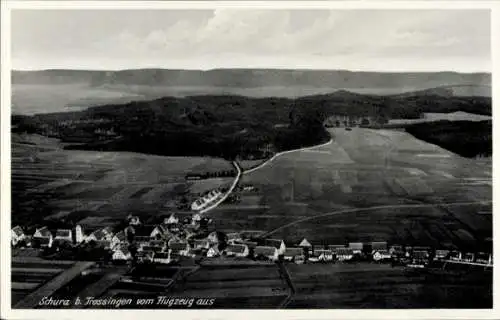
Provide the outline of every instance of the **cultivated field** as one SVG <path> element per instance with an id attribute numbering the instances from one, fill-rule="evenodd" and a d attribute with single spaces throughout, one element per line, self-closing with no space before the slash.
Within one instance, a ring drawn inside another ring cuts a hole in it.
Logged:
<path id="1" fill-rule="evenodd" d="M 216 299 L 212 308 L 276 308 L 283 302 L 290 293 L 289 288 L 285 280 L 276 264 L 255 264 L 249 261 L 248 265 L 242 264 L 231 265 L 225 263 L 218 265 L 212 264 L 203 266 L 197 271 L 180 281 L 168 292 L 168 296 L 178 297 L 211 298 Z"/>
<path id="2" fill-rule="evenodd" d="M 183 196 L 189 202 L 203 192 L 231 183 L 233 178 L 219 178 L 196 181 L 185 181 L 185 174 L 191 172 L 204 172 L 233 170 L 231 163 L 221 159 L 194 157 L 165 157 L 122 152 L 103 152 L 64 150 L 57 140 L 31 135 L 14 135 L 12 146 L 12 184 L 13 204 L 12 219 L 14 224 L 26 225 L 36 223 L 44 223 L 43 219 L 66 219 L 75 221 L 90 216 L 122 219 L 129 213 L 146 213 L 166 211 L 172 208 L 176 209 Z"/>
<path id="3" fill-rule="evenodd" d="M 343 129 L 332 129 L 333 143 L 312 150 L 292 152 L 278 157 L 260 169 L 243 175 L 240 183 L 255 185 L 259 191 L 256 195 L 241 194 L 242 204 L 248 196 L 253 197 L 254 206 L 249 208 L 244 205 L 221 206 L 211 213 L 218 228 L 225 230 L 262 230 L 275 237 L 283 238 L 292 244 L 305 237 L 312 242 L 323 243 L 344 243 L 348 241 L 364 240 L 369 241 L 386 240 L 408 243 L 432 244 L 452 247 L 473 245 L 491 237 L 491 215 L 478 213 L 491 213 L 491 163 L 463 158 L 434 145 L 423 142 L 404 132 L 355 128 L 351 132 Z"/>
<path id="4" fill-rule="evenodd" d="M 398 267 L 394 268 L 386 264 L 357 263 L 359 264 L 341 264 L 287 265 L 293 283 L 297 291 L 286 308 L 434 308 L 492 308 L 492 272 L 467 273 L 459 275 L 439 275 L 410 272 Z"/>

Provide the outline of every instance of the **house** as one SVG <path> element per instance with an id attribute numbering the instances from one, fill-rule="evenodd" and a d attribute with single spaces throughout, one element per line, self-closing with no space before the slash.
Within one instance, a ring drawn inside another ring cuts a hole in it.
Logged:
<path id="1" fill-rule="evenodd" d="M 182 256 L 186 256 L 189 255 L 189 251 L 191 250 L 191 246 L 188 244 L 190 243 L 177 241 L 169 244 L 169 252 L 171 252 L 173 254 L 177 254 Z"/>
<path id="2" fill-rule="evenodd" d="M 354 250 L 350 248 L 338 248 L 335 253 L 338 261 L 348 261 L 352 259 L 354 255 Z"/>
<path id="3" fill-rule="evenodd" d="M 232 233 L 228 233 L 227 236 L 227 242 L 231 244 L 233 244 L 237 242 L 237 241 L 241 241 L 241 235 L 238 233 L 234 232 Z"/>
<path id="4" fill-rule="evenodd" d="M 114 235 L 110 241 L 111 241 L 111 247 L 114 248 L 122 244 L 124 244 L 128 242 L 127 239 L 125 232 L 126 231 L 120 231 Z"/>
<path id="5" fill-rule="evenodd" d="M 155 253 L 157 250 L 160 251 L 165 251 L 167 248 L 167 242 L 163 240 L 151 240 L 150 242 L 149 240 L 148 246 L 152 248 L 156 248 L 154 249 Z"/>
<path id="6" fill-rule="evenodd" d="M 211 246 L 210 242 L 206 239 L 197 239 L 195 240 L 194 241 L 194 248 L 197 249 L 204 249 L 208 250 Z"/>
<path id="7" fill-rule="evenodd" d="M 305 238 L 299 243 L 298 247 L 307 248 L 312 248 L 312 246 L 310 242 Z"/>
<path id="8" fill-rule="evenodd" d="M 196 213 L 194 214 L 193 214 L 191 222 L 192 225 L 199 224 L 202 218 L 201 215 L 202 214 Z"/>
<path id="9" fill-rule="evenodd" d="M 34 234 L 33 235 L 32 239 L 35 245 L 37 245 L 42 248 L 48 248 L 52 247 L 53 241 L 53 236 L 49 229 L 45 226 L 44 227 L 36 229 Z"/>
<path id="10" fill-rule="evenodd" d="M 466 253 L 462 256 L 462 261 L 470 262 L 474 262 L 475 258 L 475 257 L 474 253 L 468 253 L 470 252 Z"/>
<path id="11" fill-rule="evenodd" d="M 249 248 L 247 245 L 241 244 L 229 244 L 225 250 L 227 256 L 243 257 L 247 257 L 249 254 Z"/>
<path id="12" fill-rule="evenodd" d="M 164 234 L 168 232 L 166 225 L 160 224 L 161 225 L 156 225 L 152 230 L 149 237 L 158 239 L 162 237 L 163 237 Z"/>
<path id="13" fill-rule="evenodd" d="M 334 257 L 334 253 L 330 250 L 324 249 L 318 249 L 314 251 L 313 257 L 319 261 L 327 262 L 329 261 L 333 261 Z"/>
<path id="14" fill-rule="evenodd" d="M 257 246 L 254 250 L 254 256 L 257 258 L 263 258 L 268 259 L 272 261 L 277 261 L 278 259 L 279 253 L 277 248 L 272 246 Z"/>
<path id="15" fill-rule="evenodd" d="M 491 254 L 486 253 L 482 252 L 478 252 L 475 257 L 475 261 L 476 263 L 491 264 Z"/>
<path id="16" fill-rule="evenodd" d="M 286 246 L 283 240 L 279 239 L 265 239 L 264 242 L 264 246 L 266 246 L 275 247 L 278 251 L 278 255 L 283 255 L 286 249 Z"/>
<path id="17" fill-rule="evenodd" d="M 451 260 L 458 261 L 462 259 L 462 253 L 457 251 L 451 251 L 449 254 L 449 259 Z"/>
<path id="18" fill-rule="evenodd" d="M 74 229 L 75 234 L 74 241 L 77 245 L 85 240 L 85 237 L 82 226 L 78 224 L 77 224 Z"/>
<path id="19" fill-rule="evenodd" d="M 96 242 L 97 246 L 106 249 L 112 249 L 112 244 L 111 240 L 106 240 L 102 239 L 104 240 L 97 240 Z"/>
<path id="20" fill-rule="evenodd" d="M 104 227 L 106 228 L 99 229 L 93 232 L 88 236 L 86 238 L 86 242 L 95 241 L 103 241 L 101 240 L 111 241 L 113 235 L 112 231 L 110 227 Z"/>
<path id="21" fill-rule="evenodd" d="M 363 252 L 363 243 L 359 242 L 351 242 L 348 244 L 348 248 L 352 250 L 354 254 L 359 254 Z"/>
<path id="22" fill-rule="evenodd" d="M 374 250 L 372 254 L 372 257 L 374 261 L 379 262 L 386 260 L 390 260 L 392 257 L 388 250 L 380 249 L 378 250 Z"/>
<path id="23" fill-rule="evenodd" d="M 413 263 L 418 264 L 427 264 L 429 261 L 429 252 L 426 250 L 414 250 L 412 254 L 412 257 Z"/>
<path id="24" fill-rule="evenodd" d="M 435 260 L 442 260 L 447 258 L 450 252 L 450 250 L 439 249 L 435 251 L 434 261 Z"/>
<path id="25" fill-rule="evenodd" d="M 145 245 L 141 247 L 141 251 L 150 252 L 154 252 L 155 254 L 161 252 L 163 252 L 163 248 L 159 247 L 149 246 L 150 245 Z"/>
<path id="26" fill-rule="evenodd" d="M 394 257 L 402 257 L 406 254 L 405 253 L 403 246 L 399 245 L 391 245 L 389 249 L 389 253 Z"/>
<path id="27" fill-rule="evenodd" d="M 218 250 L 217 246 L 214 246 L 209 248 L 206 254 L 206 256 L 210 258 L 219 256 L 220 254 L 219 250 Z"/>
<path id="28" fill-rule="evenodd" d="M 33 238 L 53 238 L 53 236 L 49 229 L 45 226 L 44 227 L 36 229 L 34 235 L 33 233 Z"/>
<path id="29" fill-rule="evenodd" d="M 291 247 L 290 248 L 286 248 L 286 249 L 283 255 L 285 261 L 289 261 L 297 263 L 303 263 L 304 261 L 304 248 Z"/>
<path id="30" fill-rule="evenodd" d="M 154 234 L 153 231 L 155 228 L 155 226 L 149 225 L 140 225 L 142 226 L 137 226 L 133 227 L 134 231 L 134 240 L 137 242 L 148 242 L 153 239 L 152 234 Z"/>
<path id="31" fill-rule="evenodd" d="M 176 217 L 174 213 L 172 213 L 169 217 L 164 219 L 164 224 L 167 225 L 177 224 L 179 223 L 179 219 Z"/>
<path id="32" fill-rule="evenodd" d="M 121 247 L 121 248 L 114 250 L 113 254 L 112 255 L 112 260 L 119 261 L 127 260 L 131 260 L 132 258 L 131 252 L 125 247 Z"/>
<path id="33" fill-rule="evenodd" d="M 166 252 L 161 252 L 159 253 L 155 253 L 153 261 L 156 263 L 164 264 L 168 264 L 172 262 L 171 258 L 170 257 L 170 253 Z"/>
<path id="34" fill-rule="evenodd" d="M 67 241 L 72 243 L 72 231 L 69 229 L 58 229 L 55 234 L 55 236 L 54 240 L 58 240 Z"/>
<path id="35" fill-rule="evenodd" d="M 11 244 L 14 246 L 18 244 L 20 242 L 25 240 L 26 238 L 26 234 L 25 236 L 24 232 L 20 226 L 15 226 L 15 227 L 11 229 Z"/>
<path id="36" fill-rule="evenodd" d="M 375 251 L 379 250 L 383 250 L 387 251 L 388 249 L 387 242 L 383 241 L 384 242 L 371 242 L 372 255 Z"/>

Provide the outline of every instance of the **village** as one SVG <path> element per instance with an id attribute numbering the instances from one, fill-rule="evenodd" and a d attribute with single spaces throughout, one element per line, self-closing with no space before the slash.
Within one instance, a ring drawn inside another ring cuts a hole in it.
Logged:
<path id="1" fill-rule="evenodd" d="M 363 262 L 384 263 L 415 268 L 424 268 L 431 265 L 434 261 L 443 261 L 491 267 L 493 263 L 492 254 L 481 252 L 465 252 L 420 246 L 393 244 L 383 241 L 366 243 L 360 242 L 352 242 L 341 244 L 316 245 L 304 239 L 299 243 L 291 244 L 282 239 L 261 238 L 256 232 L 236 232 L 226 233 L 218 231 L 209 231 L 212 221 L 196 211 L 191 218 L 179 219 L 176 214 L 172 213 L 157 224 L 143 224 L 137 216 L 129 215 L 121 226 L 101 228 L 88 232 L 83 225 L 77 224 L 71 228 L 51 230 L 45 226 L 37 228 L 33 234 L 26 234 L 21 226 L 15 226 L 11 231 L 11 243 L 13 248 L 40 250 L 45 258 L 99 261 L 106 263 L 135 265 L 140 264 L 176 264 L 183 260 L 199 261 L 201 259 L 216 259 L 222 257 L 230 257 L 244 261 L 256 260 L 272 262 L 285 262 L 299 264 L 330 263 L 350 263 Z"/>

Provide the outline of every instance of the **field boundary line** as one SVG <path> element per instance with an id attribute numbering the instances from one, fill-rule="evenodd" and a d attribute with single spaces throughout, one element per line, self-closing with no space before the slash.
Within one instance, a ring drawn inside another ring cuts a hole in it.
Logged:
<path id="1" fill-rule="evenodd" d="M 260 236 L 262 237 L 266 237 L 282 229 L 295 225 L 295 224 L 311 220 L 318 218 L 325 217 L 333 215 L 363 211 L 376 210 L 380 209 L 413 208 L 435 207 L 444 206 L 458 206 L 463 205 L 480 204 L 491 203 L 494 201 L 488 200 L 481 201 L 467 202 L 443 203 L 414 204 L 398 205 L 388 205 L 358 208 L 345 209 L 313 216 L 297 220 L 284 225 L 265 233 Z"/>
<path id="2" fill-rule="evenodd" d="M 319 145 L 318 145 L 307 147 L 296 149 L 281 152 L 277 153 L 272 157 L 261 164 L 251 169 L 243 171 L 243 174 L 248 174 L 259 169 L 260 169 L 268 164 L 278 157 L 282 155 L 295 152 L 313 150 L 317 148 L 329 145 L 334 142 L 332 138 L 327 142 Z"/>
<path id="3" fill-rule="evenodd" d="M 234 180 L 228 191 L 227 191 L 225 195 L 216 202 L 210 206 L 199 211 L 200 215 L 201 214 L 205 213 L 215 208 L 228 198 L 228 197 L 232 192 L 238 183 L 242 174 L 242 169 L 241 171 L 240 167 L 236 161 L 232 161 L 233 166 L 237 169 L 237 175 Z"/>
<path id="4" fill-rule="evenodd" d="M 278 267 L 281 273 L 285 279 L 285 281 L 289 287 L 290 288 L 290 292 L 288 296 L 283 301 L 280 305 L 280 308 L 286 308 L 286 307 L 290 302 L 294 296 L 296 292 L 296 289 L 294 285 L 290 275 L 286 267 L 282 262 L 278 262 Z"/>

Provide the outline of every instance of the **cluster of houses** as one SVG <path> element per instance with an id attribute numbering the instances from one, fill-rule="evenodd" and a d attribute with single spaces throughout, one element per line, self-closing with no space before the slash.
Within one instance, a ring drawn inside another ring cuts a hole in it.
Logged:
<path id="1" fill-rule="evenodd" d="M 204 195 L 193 202 L 191 206 L 191 210 L 197 211 L 202 209 L 213 203 L 219 199 L 223 196 L 223 192 L 222 191 L 218 189 L 214 189 Z"/>
<path id="2" fill-rule="evenodd" d="M 386 242 L 351 242 L 347 244 L 314 246 L 306 238 L 294 246 L 287 246 L 283 239 L 263 239 L 254 234 L 233 232 L 225 234 L 217 231 L 209 232 L 200 227 L 203 217 L 196 212 L 191 219 L 184 219 L 181 223 L 174 213 L 164 219 L 161 223 L 154 225 L 143 225 L 137 216 L 127 216 L 127 226 L 120 230 L 114 230 L 108 226 L 86 233 L 80 224 L 71 229 L 59 229 L 52 231 L 45 227 L 37 228 L 32 236 L 27 236 L 19 225 L 11 229 L 12 246 L 23 245 L 45 248 L 88 245 L 109 250 L 114 261 L 120 262 L 133 261 L 139 263 L 155 263 L 168 264 L 183 258 L 205 257 L 210 258 L 224 256 L 271 261 L 285 261 L 299 264 L 304 263 L 346 262 L 364 260 L 379 262 L 401 262 L 410 266 L 424 266 L 435 260 L 442 260 L 478 263 L 488 265 L 492 265 L 492 255 L 480 252 L 476 253 L 442 250 L 438 250 L 428 247 L 390 245 Z"/>

